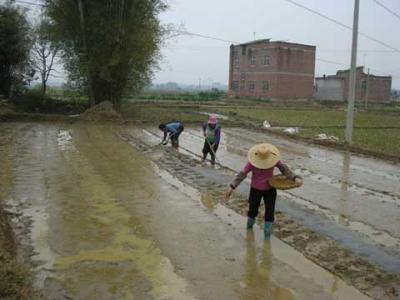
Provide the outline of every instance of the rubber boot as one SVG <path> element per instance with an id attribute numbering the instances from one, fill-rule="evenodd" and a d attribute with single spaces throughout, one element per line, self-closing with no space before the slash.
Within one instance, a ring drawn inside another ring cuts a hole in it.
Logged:
<path id="1" fill-rule="evenodd" d="M 264 240 L 270 240 L 273 224 L 273 222 L 265 222 L 264 227 Z"/>
<path id="2" fill-rule="evenodd" d="M 253 229 L 253 225 L 255 224 L 255 218 L 252 218 L 248 217 L 247 222 L 247 229 L 249 230 Z"/>

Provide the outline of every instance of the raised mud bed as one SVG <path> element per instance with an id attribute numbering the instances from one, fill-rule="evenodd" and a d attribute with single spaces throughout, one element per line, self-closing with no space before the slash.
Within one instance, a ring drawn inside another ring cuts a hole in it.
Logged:
<path id="1" fill-rule="evenodd" d="M 310 260 L 342 279 L 347 283 L 355 287 L 363 293 L 375 299 L 400 299 L 400 275 L 387 272 L 379 267 L 359 257 L 333 239 L 317 233 L 297 223 L 287 215 L 278 211 L 276 217 L 274 235 L 300 252 Z M 180 153 L 169 147 L 165 148 L 154 148 L 132 135 L 121 133 L 120 137 L 140 151 L 150 155 L 155 152 L 162 151 L 164 156 L 162 160 L 158 159 L 153 161 L 161 168 L 165 169 L 182 182 L 200 191 L 207 191 L 208 196 L 206 206 L 216 206 L 221 200 L 223 192 L 226 188 L 226 184 L 214 180 L 205 176 L 194 159 L 186 155 Z M 235 195 L 232 200 L 225 205 L 234 211 L 245 216 L 247 212 L 247 198 Z M 228 174 L 233 175 L 232 170 L 223 167 L 216 171 L 222 177 Z M 262 218 L 257 221 L 262 223 Z"/>
<path id="2" fill-rule="evenodd" d="M 269 134 L 286 138 L 300 141 L 312 144 L 319 145 L 333 149 L 348 151 L 358 154 L 367 155 L 375 158 L 382 159 L 395 162 L 400 162 L 400 156 L 391 155 L 379 152 L 368 150 L 357 146 L 349 145 L 345 143 L 326 140 L 319 140 L 311 138 L 304 137 L 296 135 L 292 135 L 284 132 L 273 130 L 265 129 L 254 123 L 250 122 L 241 122 L 245 128 L 250 128 L 257 131 L 262 132 L 267 132 Z M 238 124 L 232 124 L 234 126 Z"/>

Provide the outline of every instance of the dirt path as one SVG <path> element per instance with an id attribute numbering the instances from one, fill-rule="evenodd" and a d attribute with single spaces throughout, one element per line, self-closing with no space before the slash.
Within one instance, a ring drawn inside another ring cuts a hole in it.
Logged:
<path id="1" fill-rule="evenodd" d="M 169 149 L 158 150 L 148 146 L 141 148 L 136 139 L 126 139 L 125 128 L 106 126 L 47 124 L 8 124 L 15 137 L 13 160 L 13 182 L 11 194 L 7 197 L 8 209 L 14 213 L 13 225 L 22 245 L 20 255 L 34 264 L 37 286 L 41 288 L 44 299 L 367 299 L 364 295 L 344 282 L 305 258 L 298 252 L 275 238 L 269 243 L 263 243 L 261 231 L 257 229 L 254 236 L 243 231 L 244 217 L 219 204 L 216 195 L 224 186 L 205 182 L 201 174 L 207 170 L 191 164 L 190 160 L 182 161 Z M 179 163 L 183 164 L 181 178 L 192 167 L 196 172 L 189 174 L 194 181 L 198 177 L 201 186 L 189 185 L 170 172 L 174 168 L 179 169 Z M 143 131 L 133 128 L 128 131 L 143 135 Z"/>

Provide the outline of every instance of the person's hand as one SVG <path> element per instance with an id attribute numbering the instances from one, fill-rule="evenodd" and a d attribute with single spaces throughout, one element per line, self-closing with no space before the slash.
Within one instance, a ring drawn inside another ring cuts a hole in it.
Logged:
<path id="1" fill-rule="evenodd" d="M 224 192 L 224 197 L 225 201 L 228 201 L 230 198 L 233 192 L 233 190 L 231 187 L 230 189 Z"/>
<path id="2" fill-rule="evenodd" d="M 304 185 L 303 184 L 303 179 L 299 177 L 296 177 L 295 179 L 295 183 L 300 186 Z"/>

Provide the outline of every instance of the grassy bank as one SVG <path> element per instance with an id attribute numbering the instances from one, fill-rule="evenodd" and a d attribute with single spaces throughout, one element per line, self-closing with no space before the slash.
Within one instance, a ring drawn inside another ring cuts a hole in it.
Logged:
<path id="1" fill-rule="evenodd" d="M 160 105 L 156 104 L 146 105 L 131 103 L 126 103 L 122 109 L 122 114 L 124 118 L 129 119 L 139 120 L 143 122 L 150 122 L 156 124 L 158 124 L 175 120 L 179 120 L 185 123 L 199 123 L 203 122 L 207 119 L 207 115 L 203 114 L 207 111 L 208 107 L 207 105 L 201 108 L 197 105 L 182 105 L 177 103 L 169 105 Z"/>
<path id="2" fill-rule="evenodd" d="M 253 102 L 249 103 L 235 99 L 234 104 L 228 99 L 223 102 L 215 103 L 200 102 L 190 105 L 178 102 L 170 103 L 154 102 L 150 103 L 136 102 L 126 102 L 123 108 L 123 114 L 125 118 L 139 120 L 146 122 L 158 123 L 179 120 L 185 123 L 199 123 L 205 121 L 208 117 L 203 113 L 218 113 L 228 116 L 230 120 L 220 120 L 225 125 L 241 125 L 250 123 L 260 127 L 264 120 L 268 120 L 273 126 L 284 127 L 300 127 L 299 137 L 309 140 L 315 140 L 317 134 L 323 133 L 334 136 L 339 138 L 339 144 L 344 142 L 344 136 L 346 113 L 344 104 L 324 104 L 309 102 L 300 103 L 296 102 L 268 103 Z M 355 113 L 353 139 L 354 143 L 354 149 L 359 149 L 369 153 L 374 153 L 378 155 L 400 157 L 400 110 L 398 105 L 373 105 L 370 110 L 356 109 Z"/>
<path id="3" fill-rule="evenodd" d="M 35 299 L 35 295 L 32 288 L 31 274 L 28 268 L 17 261 L 16 256 L 16 244 L 13 235 L 9 217 L 3 209 L 3 201 L 11 191 L 12 180 L 11 176 L 12 168 L 11 160 L 9 159 L 9 155 L 11 147 L 11 137 L 6 135 L 2 132 L 0 132 L 0 216 L 0 299 L 7 299 L 11 300 L 22 299 Z"/>
<path id="4" fill-rule="evenodd" d="M 344 136 L 346 112 L 344 103 L 321 103 L 310 101 L 297 102 L 293 101 L 286 101 L 264 102 L 256 100 L 230 99 L 221 99 L 217 101 L 199 101 L 161 100 L 154 99 L 148 100 L 142 100 L 135 101 L 128 101 L 123 104 L 121 115 L 126 119 L 135 122 L 140 122 L 156 124 L 178 120 L 188 124 L 199 124 L 207 119 L 207 113 L 218 113 L 228 116 L 230 120 L 220 120 L 224 126 L 244 126 L 249 123 L 260 128 L 263 121 L 268 120 L 274 127 L 299 127 L 300 131 L 297 136 L 304 139 L 314 141 L 317 134 L 323 133 L 339 138 L 338 144 L 344 144 Z M 374 153 L 382 157 L 400 157 L 400 104 L 369 104 L 367 111 L 363 104 L 358 103 L 356 106 L 353 137 L 354 149 L 360 149 L 360 152 Z M 23 120 L 30 118 L 20 114 L 15 118 Z M 44 118 L 36 114 L 39 119 L 53 120 L 51 118 Z M 5 119 L 1 114 L 0 106 L 0 120 Z M 66 106 L 58 103 L 62 108 Z"/>
<path id="5" fill-rule="evenodd" d="M 268 120 L 272 126 L 293 127 L 300 127 L 299 136 L 309 139 L 315 139 L 317 134 L 323 133 L 338 137 L 340 142 L 344 142 L 344 135 L 346 119 L 346 112 L 343 107 L 334 109 L 308 110 L 300 106 L 294 106 L 290 109 L 280 109 L 264 106 L 256 109 L 250 108 L 219 108 L 218 112 L 234 116 L 240 119 L 256 123 L 261 125 L 264 120 Z M 400 156 L 400 116 L 400 112 L 396 111 L 396 107 L 390 110 L 386 109 L 370 111 L 356 111 L 354 117 L 354 127 L 353 136 L 354 146 L 367 150 L 393 156 Z"/>

